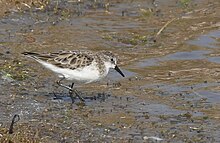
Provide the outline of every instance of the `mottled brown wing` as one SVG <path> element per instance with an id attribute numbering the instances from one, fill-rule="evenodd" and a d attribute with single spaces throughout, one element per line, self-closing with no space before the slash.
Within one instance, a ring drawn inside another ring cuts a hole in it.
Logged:
<path id="1" fill-rule="evenodd" d="M 69 52 L 64 51 L 63 52 L 55 53 L 50 53 L 49 58 L 48 57 L 47 62 L 49 62 L 57 66 L 62 68 L 66 68 L 73 69 L 73 70 L 77 68 L 82 68 L 91 64 L 94 59 L 91 54 L 87 52 L 75 51 L 67 51 Z"/>

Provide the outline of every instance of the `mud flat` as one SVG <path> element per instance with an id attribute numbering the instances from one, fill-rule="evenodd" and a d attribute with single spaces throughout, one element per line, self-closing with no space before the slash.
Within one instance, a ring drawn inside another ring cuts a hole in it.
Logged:
<path id="1" fill-rule="evenodd" d="M 220 49 L 220 2 L 216 0 L 197 0 L 193 1 L 187 0 L 152 1 L 148 0 L 128 1 L 92 1 L 88 0 L 82 1 L 31 1 L 25 0 L 21 2 L 15 1 L 1 1 L 0 6 L 2 8 L 0 22 L 0 104 L 0 142 L 68 142 L 150 142 L 220 142 L 220 112 L 219 108 L 220 98 L 219 77 Z M 109 50 L 115 52 L 119 58 L 119 64 L 126 76 L 122 78 L 114 72 L 110 72 L 107 78 L 99 82 L 86 85 L 78 85 L 78 89 L 86 99 L 85 105 L 78 103 L 72 105 L 67 91 L 54 84 L 57 79 L 55 75 L 32 60 L 28 60 L 19 53 L 26 51 L 47 52 L 62 50 L 74 50 L 81 49 L 97 51 L 102 50 Z M 20 120 L 14 124 L 13 133 L 9 135 L 8 130 L 14 115 L 19 115 Z"/>

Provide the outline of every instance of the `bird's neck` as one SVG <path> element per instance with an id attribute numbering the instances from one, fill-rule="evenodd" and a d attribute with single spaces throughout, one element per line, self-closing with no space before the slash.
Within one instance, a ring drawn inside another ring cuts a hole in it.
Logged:
<path id="1" fill-rule="evenodd" d="M 106 73 L 107 75 L 108 73 L 110 68 L 113 68 L 111 67 L 112 65 L 108 62 L 104 62 Z"/>

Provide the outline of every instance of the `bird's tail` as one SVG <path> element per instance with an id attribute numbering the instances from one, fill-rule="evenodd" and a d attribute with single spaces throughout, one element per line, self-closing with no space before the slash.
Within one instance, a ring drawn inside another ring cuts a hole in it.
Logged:
<path id="1" fill-rule="evenodd" d="M 20 53 L 26 56 L 38 56 L 39 54 L 38 53 L 30 52 L 22 52 L 24 53 Z"/>
<path id="2" fill-rule="evenodd" d="M 23 52 L 22 54 L 26 56 L 34 59 L 38 61 L 47 61 L 47 60 L 55 57 L 57 55 L 49 54 L 41 54 L 33 52 Z"/>
<path id="3" fill-rule="evenodd" d="M 31 52 L 22 52 L 24 53 L 20 53 L 26 56 L 34 59 L 38 59 L 39 56 L 41 56 L 37 53 Z"/>

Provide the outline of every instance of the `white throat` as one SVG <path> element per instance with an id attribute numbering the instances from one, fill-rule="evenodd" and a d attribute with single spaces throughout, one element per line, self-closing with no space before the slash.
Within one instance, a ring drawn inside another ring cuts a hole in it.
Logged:
<path id="1" fill-rule="evenodd" d="M 110 68 L 115 68 L 115 65 L 111 64 L 113 63 L 108 62 L 104 62 L 106 70 L 106 74 L 108 74 Z"/>

